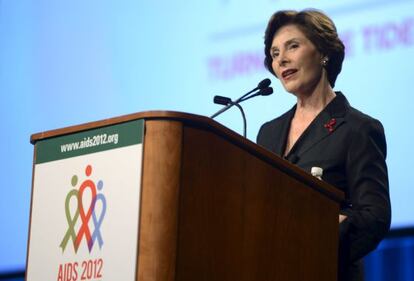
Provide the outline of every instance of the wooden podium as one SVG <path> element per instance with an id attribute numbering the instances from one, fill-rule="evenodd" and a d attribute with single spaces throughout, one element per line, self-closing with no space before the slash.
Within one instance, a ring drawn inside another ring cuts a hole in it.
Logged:
<path id="1" fill-rule="evenodd" d="M 32 135 L 31 142 L 36 145 L 40 141 L 129 122 L 135 120 L 144 120 L 142 169 L 136 254 L 135 280 L 142 281 L 188 281 L 227 281 L 256 280 L 260 281 L 281 280 L 333 281 L 337 278 L 338 221 L 339 205 L 344 195 L 335 188 L 300 169 L 207 117 L 169 111 L 156 111 L 139 113 Z M 30 254 L 31 244 L 36 243 L 31 236 L 28 248 L 28 270 L 31 266 Z M 31 230 L 34 223 L 31 217 Z"/>

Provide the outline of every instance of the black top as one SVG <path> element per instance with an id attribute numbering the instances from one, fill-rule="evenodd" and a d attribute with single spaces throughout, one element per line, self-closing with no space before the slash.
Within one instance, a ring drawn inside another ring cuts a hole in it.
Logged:
<path id="1" fill-rule="evenodd" d="M 351 107 L 342 93 L 336 91 L 336 96 L 312 122 L 299 138 L 286 156 L 287 160 L 310 173 L 312 167 L 319 167 L 323 169 L 322 179 L 338 188 L 344 192 L 346 200 L 341 207 L 341 213 L 349 217 L 340 224 L 339 251 L 339 265 L 338 280 L 363 280 L 363 274 L 360 259 L 374 249 L 385 235 L 389 229 L 391 218 L 387 168 L 385 160 L 386 156 L 386 142 L 382 125 L 379 121 Z M 296 105 L 290 110 L 279 117 L 262 125 L 257 138 L 257 143 L 280 156 L 284 153 L 291 122 L 295 112 Z"/>

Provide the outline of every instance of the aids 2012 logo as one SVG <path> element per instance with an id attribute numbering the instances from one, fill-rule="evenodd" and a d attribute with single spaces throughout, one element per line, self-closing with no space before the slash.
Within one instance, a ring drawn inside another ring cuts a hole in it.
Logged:
<path id="1" fill-rule="evenodd" d="M 89 253 L 97 247 L 101 250 L 104 244 L 104 241 L 100 229 L 105 217 L 106 207 L 106 199 L 103 193 L 103 187 L 104 183 L 101 179 L 96 183 L 90 178 L 93 171 L 92 165 L 87 165 L 85 169 L 85 178 L 80 182 L 77 175 L 73 175 L 71 179 L 71 185 L 73 188 L 68 193 L 65 200 L 65 215 L 67 222 L 67 229 L 59 246 L 64 254 L 71 246 L 76 256 L 81 247 L 86 247 Z M 63 263 L 59 265 L 57 276 L 57 281 L 97 280 L 102 280 L 103 276 L 103 258 Z M 72 208 L 74 204 L 77 208 Z M 100 208 L 95 207 L 100 206 Z"/>

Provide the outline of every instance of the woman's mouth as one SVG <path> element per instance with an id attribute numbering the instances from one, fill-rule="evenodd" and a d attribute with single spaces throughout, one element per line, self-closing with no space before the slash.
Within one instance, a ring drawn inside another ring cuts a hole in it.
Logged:
<path id="1" fill-rule="evenodd" d="M 298 71 L 297 69 L 286 69 L 288 70 L 283 71 L 281 75 L 284 80 L 285 80 L 289 79 L 292 75 Z"/>

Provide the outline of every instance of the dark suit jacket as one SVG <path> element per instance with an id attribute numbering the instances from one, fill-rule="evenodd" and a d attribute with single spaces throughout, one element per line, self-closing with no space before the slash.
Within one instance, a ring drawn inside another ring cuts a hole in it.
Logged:
<path id="1" fill-rule="evenodd" d="M 315 119 L 303 133 L 286 156 L 287 160 L 309 172 L 314 166 L 323 168 L 322 179 L 337 187 L 345 193 L 346 200 L 341 207 L 341 213 L 349 217 L 340 224 L 339 243 L 339 265 L 338 280 L 363 280 L 363 274 L 360 259 L 374 249 L 387 232 L 389 228 L 391 219 L 391 211 L 388 186 L 388 179 L 386 161 L 386 143 L 383 128 L 380 122 L 351 107 L 343 94 L 337 91 L 337 95 Z M 280 156 L 284 153 L 291 121 L 295 113 L 296 105 L 291 110 L 279 117 L 262 125 L 257 138 L 257 143 Z"/>

